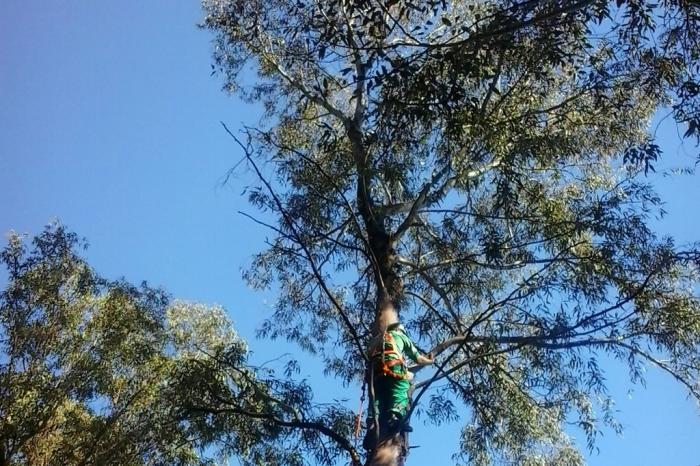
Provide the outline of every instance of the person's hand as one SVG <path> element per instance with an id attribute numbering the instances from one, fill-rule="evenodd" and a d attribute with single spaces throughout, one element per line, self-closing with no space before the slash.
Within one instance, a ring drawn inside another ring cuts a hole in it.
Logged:
<path id="1" fill-rule="evenodd" d="M 421 355 L 418 361 L 419 365 L 429 365 L 433 364 L 434 360 L 432 356 L 432 353 L 430 353 L 426 355 Z"/>

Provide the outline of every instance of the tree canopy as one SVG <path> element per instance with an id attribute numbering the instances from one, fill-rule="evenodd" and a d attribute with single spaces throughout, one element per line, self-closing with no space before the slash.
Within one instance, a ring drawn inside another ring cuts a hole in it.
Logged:
<path id="1" fill-rule="evenodd" d="M 287 338 L 318 358 L 327 372 L 346 382 L 362 383 L 368 342 L 397 312 L 408 328 L 439 355 L 436 370 L 415 386 L 414 409 L 423 410 L 436 423 L 459 418 L 463 425 L 458 461 L 474 464 L 581 464 L 583 460 L 562 427 L 574 418 L 592 444 L 601 422 L 614 425 L 600 362 L 609 356 L 628 364 L 631 382 L 641 381 L 644 364 L 672 374 L 695 398 L 699 398 L 700 312 L 697 293 L 697 245 L 678 246 L 672 238 L 661 238 L 649 227 L 649 218 L 663 214 L 662 204 L 645 175 L 660 155 L 651 117 L 665 112 L 677 122 L 686 138 L 698 141 L 699 8 L 687 0 L 583 0 L 363 1 L 351 0 L 204 0 L 204 27 L 214 33 L 214 60 L 227 89 L 263 106 L 266 115 L 259 125 L 232 134 L 260 182 L 249 189 L 249 197 L 274 235 L 245 276 L 253 287 L 280 289 L 274 314 L 261 328 L 262 336 Z M 405 444 L 391 442 L 368 455 L 367 464 L 399 464 L 405 460 Z"/>
<path id="2" fill-rule="evenodd" d="M 23 237 L 12 233 L 0 259 L 7 272 L 7 285 L 0 295 L 0 465 L 193 465 L 216 464 L 236 454 L 245 465 L 303 464 L 298 452 L 283 448 L 287 441 L 306 445 L 308 450 L 322 450 L 317 432 L 335 427 L 332 408 L 314 418 L 308 413 L 304 386 L 248 364 L 248 345 L 238 336 L 221 307 L 170 300 L 167 293 L 144 284 L 135 287 L 124 280 L 110 281 L 99 276 L 78 254 L 85 243 L 60 225 L 50 225 L 28 245 Z M 295 426 L 304 436 L 282 435 L 281 426 Z M 339 452 L 331 447 L 320 456 L 324 462 Z M 334 434 L 340 436 L 346 431 L 336 427 Z"/>

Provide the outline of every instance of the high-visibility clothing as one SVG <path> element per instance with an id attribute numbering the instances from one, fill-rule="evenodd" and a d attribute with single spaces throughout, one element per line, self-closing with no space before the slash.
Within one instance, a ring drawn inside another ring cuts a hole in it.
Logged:
<path id="1" fill-rule="evenodd" d="M 381 420 L 390 411 L 401 417 L 405 416 L 409 403 L 409 397 L 410 379 L 403 355 L 417 363 L 419 352 L 404 330 L 399 327 L 386 331 L 381 341 L 376 344 L 371 353 L 374 376 L 375 406 Z"/>

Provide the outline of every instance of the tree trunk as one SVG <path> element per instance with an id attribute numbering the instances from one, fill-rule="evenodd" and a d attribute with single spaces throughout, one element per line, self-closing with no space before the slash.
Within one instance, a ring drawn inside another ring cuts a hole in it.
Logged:
<path id="1" fill-rule="evenodd" d="M 400 299 L 403 291 L 401 281 L 395 271 L 396 260 L 393 245 L 390 236 L 383 231 L 370 232 L 370 246 L 377 261 L 375 268 L 375 274 L 377 289 L 377 305 L 374 326 L 375 336 L 379 337 L 385 332 L 388 325 L 399 321 L 396 305 Z M 393 434 L 387 437 L 381 431 L 377 446 L 368 453 L 366 466 L 403 466 L 408 451 L 407 436 L 400 434 Z"/>
<path id="2" fill-rule="evenodd" d="M 386 229 L 383 218 L 376 215 L 369 188 L 372 176 L 368 167 L 369 156 L 363 142 L 363 135 L 359 129 L 357 113 L 356 122 L 347 124 L 348 136 L 351 142 L 353 157 L 357 166 L 358 181 L 356 195 L 358 209 L 365 225 L 370 252 L 372 259 L 377 297 L 373 332 L 375 337 L 370 340 L 372 345 L 376 337 L 383 335 L 388 325 L 399 320 L 396 306 L 403 293 L 402 283 L 396 272 L 396 259 L 393 239 Z M 369 451 L 366 466 L 400 466 L 404 465 L 407 448 L 404 436 L 397 435 L 389 438 L 380 438 L 378 444 L 373 450 Z"/>
<path id="3" fill-rule="evenodd" d="M 366 464 L 366 466 L 404 466 L 408 446 L 404 444 L 405 436 L 395 435 L 394 436 L 381 442 L 378 447 L 369 454 Z"/>
<path id="4" fill-rule="evenodd" d="M 408 451 L 407 436 L 399 434 L 393 434 L 387 437 L 380 431 L 380 435 L 377 446 L 368 453 L 368 457 L 366 462 L 366 466 L 404 466 L 406 455 Z M 398 315 L 389 296 L 384 294 L 384 297 L 380 291 L 379 302 L 379 307 L 376 318 L 375 324 L 380 336 L 385 330 L 388 324 L 398 321 Z"/>

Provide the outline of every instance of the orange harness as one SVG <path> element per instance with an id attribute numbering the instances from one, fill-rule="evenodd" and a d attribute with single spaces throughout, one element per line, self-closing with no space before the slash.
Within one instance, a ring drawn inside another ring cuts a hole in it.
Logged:
<path id="1" fill-rule="evenodd" d="M 383 334 L 382 349 L 383 350 L 375 352 L 372 356 L 372 360 L 377 357 L 381 357 L 381 362 L 380 369 L 381 375 L 397 378 L 401 380 L 408 380 L 409 378 L 405 362 L 401 354 L 396 351 L 396 343 L 391 333 L 387 331 Z M 394 372 L 391 368 L 397 365 L 401 365 L 404 369 L 404 375 Z M 396 355 L 396 359 L 387 360 L 385 355 Z"/>

